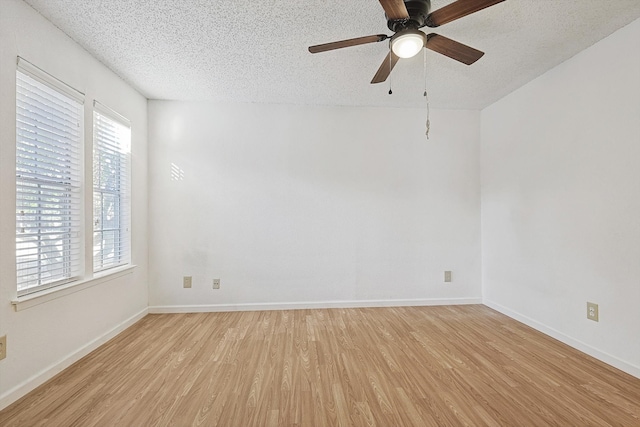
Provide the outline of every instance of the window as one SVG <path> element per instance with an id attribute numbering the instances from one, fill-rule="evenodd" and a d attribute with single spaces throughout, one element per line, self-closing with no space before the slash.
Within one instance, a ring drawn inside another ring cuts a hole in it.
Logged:
<path id="1" fill-rule="evenodd" d="M 93 107 L 93 134 L 84 136 L 84 95 L 19 57 L 16 73 L 16 263 L 18 296 L 22 296 L 71 282 L 82 283 L 95 277 L 95 273 L 116 267 L 130 265 L 131 248 L 130 229 L 130 155 L 131 133 L 129 120 L 94 100 Z M 83 143 L 88 149 L 92 138 L 94 151 L 90 152 L 83 148 Z M 93 161 L 90 165 L 84 161 L 92 153 Z"/>
<path id="2" fill-rule="evenodd" d="M 16 258 L 18 295 L 22 295 L 68 282 L 80 276 L 82 263 L 81 226 L 81 170 L 80 155 L 83 136 L 83 95 L 77 92 L 20 58 L 18 63 L 16 93 Z"/>
<path id="3" fill-rule="evenodd" d="M 130 234 L 129 230 L 130 206 L 129 174 L 130 168 L 130 126 L 127 120 L 107 108 L 96 102 L 94 106 L 93 125 L 94 129 L 93 162 L 93 271 L 97 272 L 130 263 Z"/>

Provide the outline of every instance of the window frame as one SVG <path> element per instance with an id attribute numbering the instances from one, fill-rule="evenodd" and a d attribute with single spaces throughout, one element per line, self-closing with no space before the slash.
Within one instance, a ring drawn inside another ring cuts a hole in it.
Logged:
<path id="1" fill-rule="evenodd" d="M 84 94 L 74 89 L 25 60 L 18 57 L 16 72 L 16 197 L 16 291 L 18 296 L 33 294 L 78 280 L 83 274 L 83 242 L 82 238 L 83 218 L 83 170 L 82 153 L 84 141 Z M 78 127 L 77 132 L 73 132 L 73 124 Z M 60 253 L 52 258 L 51 253 Z M 36 272 L 28 273 L 35 268 Z"/>
<path id="2" fill-rule="evenodd" d="M 100 273 L 114 268 L 126 266 L 131 263 L 131 125 L 128 119 L 94 99 L 93 106 L 93 122 L 92 191 L 92 233 L 93 237 L 92 258 L 92 270 L 94 274 Z M 101 216 L 101 221 L 97 222 L 96 213 L 96 196 L 100 195 L 103 201 L 105 193 L 117 198 L 118 210 L 118 227 L 105 230 L 104 223 L 105 210 L 102 203 Z M 95 169 L 100 165 L 101 154 L 118 164 L 117 188 L 106 188 L 100 185 L 96 186 L 96 179 L 101 173 Z M 102 235 L 100 248 L 104 248 L 104 235 L 105 231 L 114 231 L 118 234 L 114 239 L 114 248 L 119 247 L 118 258 L 115 262 L 105 263 L 105 256 L 96 258 L 96 241 L 98 232 Z M 101 131 L 117 131 L 118 126 L 121 133 L 101 141 Z M 107 122 L 115 129 L 100 129 L 100 121 Z M 125 137 L 125 141 L 119 141 L 118 137 Z M 100 228 L 96 229 L 97 224 L 101 224 Z M 114 149 L 120 151 L 114 153 Z"/>

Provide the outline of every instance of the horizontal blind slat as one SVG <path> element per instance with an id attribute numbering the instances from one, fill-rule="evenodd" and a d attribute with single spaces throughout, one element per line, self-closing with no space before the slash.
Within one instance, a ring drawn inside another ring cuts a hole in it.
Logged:
<path id="1" fill-rule="evenodd" d="M 37 97 L 30 94 L 23 94 L 18 92 L 16 102 L 16 114 L 25 122 L 42 124 L 51 128 L 60 130 L 74 134 L 79 133 L 80 127 L 80 123 L 76 120 L 77 116 L 77 110 L 68 109 L 64 112 L 55 110 L 51 108 L 51 102 L 49 99 Z"/>
<path id="2" fill-rule="evenodd" d="M 18 146 L 28 151 L 32 147 L 36 146 L 49 151 L 75 154 L 79 153 L 79 147 L 69 146 L 63 139 L 61 142 L 60 138 L 48 138 L 45 134 L 45 132 L 38 133 L 21 127 L 17 129 L 17 131 L 19 138 L 19 142 Z M 75 138 L 79 138 L 80 134 L 72 136 Z M 37 128 L 31 128 L 38 130 Z"/>

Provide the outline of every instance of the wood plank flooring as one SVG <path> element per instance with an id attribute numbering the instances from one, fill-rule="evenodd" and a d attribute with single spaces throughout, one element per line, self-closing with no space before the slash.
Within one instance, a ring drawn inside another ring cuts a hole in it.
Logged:
<path id="1" fill-rule="evenodd" d="M 460 306 L 336 309 L 150 315 L 3 411 L 0 415 L 0 426 L 239 426 L 519 426 L 640 426 L 640 380 L 585 355 L 484 306 Z"/>

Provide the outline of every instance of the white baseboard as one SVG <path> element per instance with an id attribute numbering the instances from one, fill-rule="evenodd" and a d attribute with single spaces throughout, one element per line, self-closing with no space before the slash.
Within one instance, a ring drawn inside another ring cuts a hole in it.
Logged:
<path id="1" fill-rule="evenodd" d="M 340 301 L 302 302 L 260 303 L 230 304 L 190 305 L 152 306 L 149 307 L 149 313 L 184 313 L 207 312 L 248 311 L 257 311 L 280 310 L 333 308 L 387 307 L 410 306 L 462 305 L 475 304 L 482 304 L 482 298 L 451 298 L 447 299 L 417 299 L 395 300 L 362 300 Z"/>
<path id="2" fill-rule="evenodd" d="M 640 379 L 640 367 L 634 365 L 571 337 L 559 331 L 492 301 L 484 299 L 483 304 L 497 311 L 525 324 L 574 348 L 605 363 L 610 365 L 635 377 Z"/>
<path id="3" fill-rule="evenodd" d="M 0 411 L 50 379 L 111 339 L 142 318 L 148 313 L 148 309 L 146 308 L 119 324 L 106 333 L 88 343 L 84 346 L 69 355 L 62 360 L 52 365 L 31 377 L 15 387 L 0 395 Z"/>

